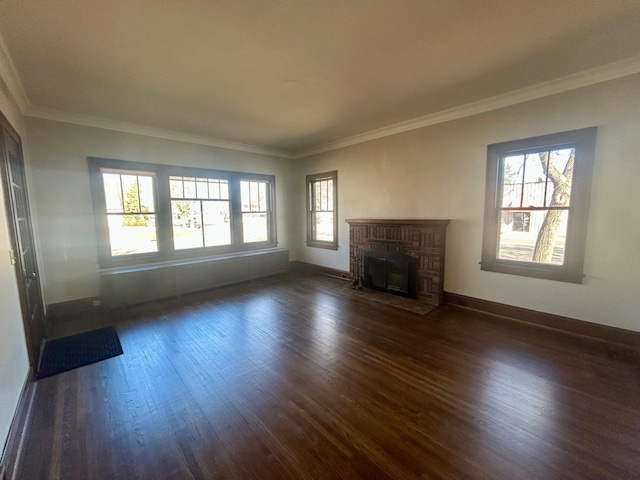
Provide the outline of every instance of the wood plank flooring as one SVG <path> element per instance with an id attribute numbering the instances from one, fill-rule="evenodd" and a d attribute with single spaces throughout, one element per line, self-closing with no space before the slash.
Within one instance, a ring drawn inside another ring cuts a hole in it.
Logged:
<path id="1" fill-rule="evenodd" d="M 589 479 L 640 478 L 640 367 L 635 356 L 614 355 L 607 347 L 560 333 L 454 307 L 443 307 L 423 316 L 350 294 L 342 280 L 309 274 L 290 274 L 122 310 L 90 318 L 64 320 L 55 326 L 60 336 L 113 323 L 118 329 L 125 355 L 39 381 L 19 479 Z"/>

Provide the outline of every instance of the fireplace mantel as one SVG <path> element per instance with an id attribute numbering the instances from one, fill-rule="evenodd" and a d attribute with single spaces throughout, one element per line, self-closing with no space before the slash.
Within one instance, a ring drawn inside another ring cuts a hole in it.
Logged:
<path id="1" fill-rule="evenodd" d="M 401 225 L 424 226 L 446 226 L 450 223 L 450 219 L 346 219 L 345 221 L 350 225 Z"/>
<path id="2" fill-rule="evenodd" d="M 451 221 L 447 219 L 346 219 L 349 226 L 350 271 L 354 278 L 362 277 L 364 270 L 363 257 L 365 251 L 382 251 L 403 253 L 414 258 L 416 266 L 416 289 L 417 299 L 427 304 L 436 306 L 442 304 L 444 281 L 444 268 L 446 237 L 446 227 Z"/>

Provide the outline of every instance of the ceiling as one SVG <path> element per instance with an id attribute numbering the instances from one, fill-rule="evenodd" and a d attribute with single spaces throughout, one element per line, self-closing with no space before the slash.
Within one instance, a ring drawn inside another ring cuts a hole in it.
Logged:
<path id="1" fill-rule="evenodd" d="M 640 2 L 636 0 L 229 0 L 52 0 L 1 0 L 0 5 L 0 32 L 28 100 L 27 114 L 37 116 L 57 112 L 155 128 L 295 154 L 378 129 L 469 104 L 640 55 Z"/>

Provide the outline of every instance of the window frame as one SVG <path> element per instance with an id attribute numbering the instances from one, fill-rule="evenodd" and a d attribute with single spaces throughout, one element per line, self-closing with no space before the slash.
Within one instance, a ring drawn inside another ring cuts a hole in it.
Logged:
<path id="1" fill-rule="evenodd" d="M 493 144 L 487 147 L 487 164 L 481 270 L 537 278 L 576 283 L 582 283 L 590 196 L 597 131 L 596 127 L 582 129 Z M 556 149 L 562 147 L 575 147 L 575 160 L 571 190 L 571 200 L 569 205 L 564 260 L 562 265 L 536 263 L 498 258 L 501 211 L 501 169 L 502 161 L 505 156 L 545 149 Z"/>
<path id="2" fill-rule="evenodd" d="M 174 251 L 181 251 L 196 250 L 213 247 L 214 245 L 207 246 L 206 241 L 207 237 L 204 222 L 204 207 L 207 203 L 214 202 L 227 202 L 229 210 L 229 216 L 231 216 L 231 204 L 229 182 L 226 178 L 214 178 L 210 176 L 204 177 L 196 177 L 180 175 L 169 175 L 169 184 L 170 204 L 172 224 L 172 234 L 175 233 L 176 225 L 173 223 L 174 219 L 173 202 L 190 202 L 199 203 L 199 207 L 202 245 L 193 247 L 176 248 L 175 235 L 173 235 L 173 247 Z M 220 190 L 221 181 L 226 182 L 227 188 L 227 196 L 230 198 L 222 199 L 213 199 L 209 198 L 209 187 L 212 179 L 218 182 L 218 189 Z M 190 198 L 185 195 L 185 183 L 189 178 L 193 178 L 195 190 L 195 198 Z M 179 178 L 182 183 L 182 197 L 174 196 L 171 190 L 171 183 Z M 198 183 L 206 183 L 207 187 L 207 198 L 200 198 L 198 191 Z M 233 235 L 231 221 L 229 221 L 229 243 L 216 246 L 229 246 L 233 245 Z M 203 180 L 206 182 L 198 182 Z"/>
<path id="3" fill-rule="evenodd" d="M 306 245 L 309 247 L 338 250 L 338 185 L 337 170 L 328 172 L 314 174 L 306 176 L 306 208 L 307 238 Z M 315 209 L 315 186 L 320 182 L 329 179 L 333 181 L 333 210 L 325 210 L 333 213 L 333 241 L 326 241 L 315 239 L 313 224 L 313 214 L 321 210 Z"/>
<path id="4" fill-rule="evenodd" d="M 275 194 L 276 184 L 274 175 L 238 172 L 192 167 L 187 167 L 93 157 L 87 157 L 93 202 L 99 262 L 100 268 L 115 268 L 170 261 L 184 260 L 277 247 L 277 237 L 275 204 Z M 220 179 L 228 180 L 231 230 L 231 244 L 227 245 L 174 249 L 170 183 L 168 179 L 172 176 Z M 136 254 L 113 256 L 111 250 L 106 208 L 106 201 L 102 174 L 104 170 L 119 171 L 123 173 L 135 172 L 154 175 L 154 198 L 155 202 L 158 251 Z M 262 181 L 267 183 L 267 241 L 247 243 L 243 243 L 240 191 L 240 184 L 242 180 Z"/>

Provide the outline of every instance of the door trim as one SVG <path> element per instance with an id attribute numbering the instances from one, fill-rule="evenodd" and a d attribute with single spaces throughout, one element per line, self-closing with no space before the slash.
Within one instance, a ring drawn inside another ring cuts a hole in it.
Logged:
<path id="1" fill-rule="evenodd" d="M 41 317 L 40 348 L 35 352 L 26 290 L 24 284 L 22 259 L 19 254 L 18 237 L 17 233 L 18 229 L 16 218 L 16 208 L 12 197 L 8 161 L 5 151 L 5 142 L 3 130 L 17 143 L 21 161 L 24 167 L 24 152 L 21 137 L 1 111 L 0 113 L 0 150 L 1 154 L 0 167 L 2 186 L 4 191 L 5 211 L 9 236 L 10 247 L 13 252 L 14 271 L 19 294 L 25 338 L 30 366 L 36 371 L 44 343 L 45 319 L 44 302 L 43 302 L 37 256 L 35 250 L 35 240 L 32 219 L 26 186 L 26 175 L 25 178 L 26 214 L 32 239 L 34 251 L 34 267 L 38 279 L 37 286 L 37 298 Z"/>

